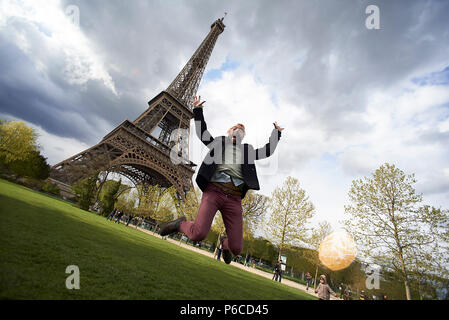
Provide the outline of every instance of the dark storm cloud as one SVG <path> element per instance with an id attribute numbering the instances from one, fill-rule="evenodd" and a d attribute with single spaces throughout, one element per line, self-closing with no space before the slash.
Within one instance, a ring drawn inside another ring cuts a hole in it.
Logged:
<path id="1" fill-rule="evenodd" d="M 0 75 L 0 108 L 1 112 L 23 119 L 29 122 L 43 127 L 46 131 L 62 137 L 74 137 L 86 143 L 94 143 L 105 134 L 105 128 L 100 126 L 99 121 L 106 121 L 112 126 L 117 125 L 125 119 L 127 115 L 137 116 L 136 112 L 130 112 L 123 106 L 130 105 L 139 105 L 137 100 L 125 93 L 119 100 L 98 80 L 89 81 L 82 92 L 73 89 L 65 82 L 55 70 L 50 70 L 46 75 L 38 71 L 32 61 L 20 50 L 6 41 L 0 33 L 0 67 L 2 71 Z M 140 104 L 142 110 L 146 108 L 144 99 Z"/>
<path id="2" fill-rule="evenodd" d="M 66 106 L 71 103 L 70 99 L 63 101 L 59 95 L 56 88 L 50 91 L 41 75 L 39 75 L 35 69 L 34 64 L 19 49 L 5 41 L 0 33 L 0 68 L 2 72 L 0 76 L 0 105 L 2 113 L 7 113 L 17 117 L 39 125 L 56 134 L 66 136 L 76 136 L 84 140 L 87 137 L 83 133 L 82 123 L 77 126 L 69 126 L 67 121 L 63 117 L 63 113 L 59 106 L 65 104 Z"/>

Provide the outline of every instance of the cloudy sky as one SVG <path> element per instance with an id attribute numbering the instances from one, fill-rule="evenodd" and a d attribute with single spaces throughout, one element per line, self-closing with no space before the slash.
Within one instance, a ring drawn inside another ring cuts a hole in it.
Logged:
<path id="1" fill-rule="evenodd" d="M 268 195 L 289 176 L 297 177 L 317 209 L 313 223 L 327 219 L 338 230 L 348 199 L 347 194 L 352 180 L 367 176 L 385 162 L 393 163 L 407 173 L 416 173 L 416 190 L 424 195 L 424 203 L 449 209 L 449 36 L 449 1 L 323 1 L 232 1 L 164 0 L 16 1 L 0 0 L 0 119 L 22 119 L 38 130 L 43 153 L 52 165 L 97 143 L 110 131 L 126 119 L 133 121 L 147 108 L 147 102 L 170 84 L 210 30 L 211 22 L 227 13 L 224 22 L 226 29 L 219 37 L 197 93 L 205 100 L 204 114 L 212 135 L 223 135 L 232 124 L 245 123 L 247 134 L 244 141 L 257 147 L 266 143 L 276 120 L 284 129 L 277 151 L 271 159 L 257 162 L 261 193 Z M 380 29 L 366 29 L 367 6 L 375 4 L 380 9 Z M 192 134 L 190 158 L 199 165 L 206 151 Z"/>

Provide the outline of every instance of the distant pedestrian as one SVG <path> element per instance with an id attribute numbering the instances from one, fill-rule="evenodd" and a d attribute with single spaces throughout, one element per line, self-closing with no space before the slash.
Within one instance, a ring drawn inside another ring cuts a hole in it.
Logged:
<path id="1" fill-rule="evenodd" d="M 282 262 L 282 260 L 279 260 L 276 264 L 274 268 L 274 274 L 272 280 L 278 281 L 281 282 L 282 274 L 281 266 Z"/>
<path id="2" fill-rule="evenodd" d="M 247 266 L 249 266 L 251 258 L 251 256 L 249 252 L 248 252 L 246 256 L 245 263 L 244 265 Z"/>
<path id="3" fill-rule="evenodd" d="M 133 216 L 131 213 L 128 217 L 128 219 L 126 225 L 127 227 L 129 224 L 131 220 L 132 222 Z"/>
<path id="4" fill-rule="evenodd" d="M 337 296 L 337 295 L 330 287 L 327 283 L 325 275 L 321 275 L 320 278 L 320 283 L 315 291 L 318 295 L 319 300 L 330 300 L 330 294 Z"/>
<path id="5" fill-rule="evenodd" d="M 144 218 L 140 217 L 139 216 L 138 221 L 136 225 L 136 230 L 138 227 L 142 227 L 143 219 Z"/>
<path id="6" fill-rule="evenodd" d="M 309 287 L 312 283 L 312 277 L 310 273 L 311 272 L 307 272 L 305 275 L 306 285 L 306 290 L 307 292 Z"/>
<path id="7" fill-rule="evenodd" d="M 368 296 L 366 294 L 364 290 L 362 290 L 360 295 L 359 300 L 368 300 Z"/>
<path id="8" fill-rule="evenodd" d="M 108 216 L 107 219 L 107 220 L 111 220 L 111 222 L 113 218 L 117 211 L 117 210 L 115 207 Z"/>
<path id="9" fill-rule="evenodd" d="M 217 253 L 217 260 L 219 260 L 219 262 L 221 257 L 222 251 L 222 243 L 221 238 L 219 242 L 218 240 Z"/>
<path id="10" fill-rule="evenodd" d="M 278 273 L 279 281 L 280 283 L 282 279 L 282 274 L 283 270 L 282 269 L 282 260 L 279 260 L 279 269 Z"/>
<path id="11" fill-rule="evenodd" d="M 275 278 L 277 282 L 278 263 L 277 261 L 276 264 L 273 270 L 273 275 L 272 280 L 275 280 Z"/>
<path id="12" fill-rule="evenodd" d="M 116 218 L 115 223 L 120 223 L 121 220 L 121 216 L 122 217 L 124 213 L 120 211 L 119 213 L 118 211 L 118 214 Z"/>
<path id="13" fill-rule="evenodd" d="M 345 300 L 346 300 L 345 285 L 342 283 L 341 283 L 339 288 L 340 292 L 340 296 Z"/>
<path id="14" fill-rule="evenodd" d="M 346 287 L 345 292 L 345 300 L 352 300 L 352 292 L 350 287 L 348 287 L 350 286 Z"/>

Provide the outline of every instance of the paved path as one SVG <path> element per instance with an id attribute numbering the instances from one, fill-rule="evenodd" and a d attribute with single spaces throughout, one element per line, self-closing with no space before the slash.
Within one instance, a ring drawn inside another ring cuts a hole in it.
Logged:
<path id="1" fill-rule="evenodd" d="M 214 259 L 214 254 L 208 251 L 203 250 L 193 246 L 189 245 L 178 240 L 175 240 L 170 238 L 166 238 L 166 240 L 172 243 L 187 249 L 204 255 Z M 273 274 L 260 270 L 256 268 L 248 267 L 236 262 L 231 262 L 231 265 L 241 269 L 261 276 L 267 278 L 271 280 L 273 276 Z M 306 286 L 296 282 L 283 278 L 281 283 L 291 287 L 296 288 L 316 297 L 318 296 L 313 292 L 313 288 L 309 288 L 307 292 Z M 143 228 L 137 227 L 133 225 L 131 227 L 148 234 L 161 239 L 162 237 L 158 234 Z M 330 300 L 342 300 L 342 299 L 331 296 Z"/>

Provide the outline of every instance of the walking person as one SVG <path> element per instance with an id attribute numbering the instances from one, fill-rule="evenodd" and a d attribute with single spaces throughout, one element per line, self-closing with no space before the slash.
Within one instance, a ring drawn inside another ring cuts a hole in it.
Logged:
<path id="1" fill-rule="evenodd" d="M 344 299 L 342 300 L 347 300 L 346 297 L 345 287 L 343 283 L 341 283 L 339 288 L 340 292 L 340 296 Z"/>
<path id="2" fill-rule="evenodd" d="M 217 260 L 220 260 L 222 252 L 222 243 L 221 238 L 220 240 L 217 247 Z"/>
<path id="3" fill-rule="evenodd" d="M 318 286 L 315 291 L 318 295 L 319 300 L 330 300 L 330 294 L 337 296 L 337 295 L 330 287 L 327 283 L 326 281 L 326 277 L 325 275 L 321 275 L 320 278 L 320 282 Z"/>
<path id="4" fill-rule="evenodd" d="M 281 276 L 281 260 L 278 260 L 274 268 L 274 274 L 272 280 L 277 281 L 278 281 L 278 279 L 280 279 Z M 279 280 L 279 282 L 281 281 Z"/>
<path id="5" fill-rule="evenodd" d="M 115 223 L 120 223 L 121 219 L 121 217 L 122 217 L 124 213 L 121 211 L 119 212 L 118 213 L 118 214 L 116 218 Z"/>
<path id="6" fill-rule="evenodd" d="M 360 295 L 359 300 L 368 300 L 368 297 L 364 290 L 362 290 Z"/>
<path id="7" fill-rule="evenodd" d="M 107 220 L 111 220 L 111 222 L 113 218 L 117 211 L 117 210 L 115 207 L 108 216 L 107 219 Z"/>
<path id="8" fill-rule="evenodd" d="M 200 97 L 194 97 L 192 102 L 196 133 L 202 142 L 210 149 L 199 170 L 196 179 L 197 184 L 203 192 L 200 207 L 195 221 L 187 221 L 185 217 L 181 217 L 162 226 L 160 234 L 167 235 L 176 232 L 183 232 L 191 241 L 199 241 L 205 239 L 208 234 L 216 212 L 220 210 L 225 225 L 227 237 L 222 239 L 223 251 L 223 258 L 227 265 L 231 263 L 233 254 L 237 255 L 241 252 L 243 243 L 243 219 L 242 214 L 243 210 L 241 202 L 249 189 L 260 190 L 256 171 L 255 160 L 265 159 L 273 154 L 280 138 L 282 129 L 275 123 L 268 143 L 261 148 L 255 150 L 252 145 L 241 142 L 245 135 L 245 128 L 243 124 L 237 124 L 228 129 L 227 136 L 219 136 L 214 138 L 207 129 L 203 114 L 203 105 L 205 101 L 201 102 Z"/>
<path id="9" fill-rule="evenodd" d="M 279 263 L 278 276 L 279 280 L 277 281 L 281 282 L 282 278 L 282 271 L 283 273 L 282 266 L 282 262 L 283 264 L 282 260 L 279 260 L 278 265 Z"/>
<path id="10" fill-rule="evenodd" d="M 220 247 L 218 250 L 216 259 L 220 261 L 222 250 Z"/>
<path id="11" fill-rule="evenodd" d="M 311 272 L 307 272 L 305 275 L 306 285 L 306 290 L 307 292 L 309 287 L 312 283 L 312 277 L 310 273 Z"/>
<path id="12" fill-rule="evenodd" d="M 133 216 L 131 213 L 128 217 L 128 219 L 126 225 L 127 227 L 129 224 L 131 220 L 132 222 Z"/>
<path id="13" fill-rule="evenodd" d="M 245 259 L 245 264 L 243 265 L 248 266 L 249 266 L 251 258 L 251 256 L 249 252 L 248 252 Z"/>
<path id="14" fill-rule="evenodd" d="M 345 294 L 346 300 L 352 300 L 352 292 L 350 287 L 348 286 L 345 290 Z"/>

